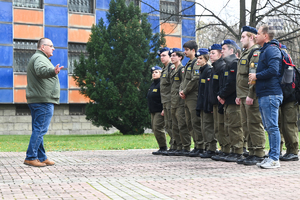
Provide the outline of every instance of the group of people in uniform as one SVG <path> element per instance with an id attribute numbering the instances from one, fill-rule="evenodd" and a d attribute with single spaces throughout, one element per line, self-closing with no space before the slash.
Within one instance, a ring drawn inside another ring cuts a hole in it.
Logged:
<path id="1" fill-rule="evenodd" d="M 216 161 L 234 162 L 245 165 L 256 165 L 262 168 L 276 168 L 280 166 L 275 156 L 273 133 L 267 124 L 266 120 L 262 119 L 262 111 L 259 105 L 259 98 L 264 95 L 256 91 L 256 81 L 259 82 L 260 75 L 254 76 L 259 63 L 264 63 L 264 60 L 260 60 L 261 49 L 269 45 L 287 49 L 272 37 L 271 33 L 260 33 L 266 25 L 258 30 L 249 26 L 243 26 L 241 33 L 242 52 L 234 40 L 226 39 L 220 44 L 213 44 L 208 48 L 198 48 L 196 41 L 190 40 L 183 45 L 184 51 L 179 48 L 172 48 L 164 47 L 158 51 L 163 67 L 156 66 L 151 68 L 153 82 L 148 92 L 148 105 L 151 116 L 151 125 L 160 150 L 151 153 L 155 155 L 200 157 L 204 159 L 209 158 Z M 277 119 L 274 119 L 280 129 L 281 139 L 279 160 L 284 161 L 298 161 L 298 129 L 297 124 L 298 104 L 295 98 L 283 99 L 279 108 Z M 265 156 L 265 129 L 269 135 L 271 149 Z M 169 149 L 168 150 L 165 131 L 170 135 Z M 184 67 L 181 63 L 185 56 L 190 59 Z M 282 146 L 285 141 L 286 153 L 282 155 Z M 260 34 L 267 34 L 269 40 L 263 40 L 265 36 Z M 192 140 L 195 148 L 191 150 Z"/>

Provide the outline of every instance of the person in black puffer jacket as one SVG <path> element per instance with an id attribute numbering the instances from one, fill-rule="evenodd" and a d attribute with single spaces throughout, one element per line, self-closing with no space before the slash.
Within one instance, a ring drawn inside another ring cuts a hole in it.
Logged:
<path id="1" fill-rule="evenodd" d="M 208 96 L 209 104 L 213 107 L 214 127 L 215 136 L 216 136 L 219 143 L 221 147 L 221 152 L 217 155 L 212 156 L 211 158 L 218 161 L 229 154 L 225 153 L 224 152 L 224 148 L 223 146 L 225 137 L 224 134 L 225 134 L 224 129 L 224 124 L 223 105 L 218 102 L 217 96 L 220 89 L 222 78 L 226 64 L 224 60 L 223 61 L 221 52 L 222 48 L 220 44 L 213 44 L 210 48 L 209 46 L 210 54 L 210 60 L 212 63 L 212 70 L 210 79 L 209 84 L 209 92 Z"/>
<path id="2" fill-rule="evenodd" d="M 151 68 L 151 70 L 153 82 L 148 91 L 147 97 L 148 101 L 148 107 L 151 114 L 151 127 L 159 146 L 159 150 L 155 152 L 152 152 L 153 155 L 162 155 L 163 152 L 167 150 L 166 136 L 164 130 L 164 123 L 163 110 L 163 106 L 161 102 L 160 87 L 160 79 L 162 70 L 160 67 L 156 66 Z"/>
<path id="3" fill-rule="evenodd" d="M 208 63 L 209 57 L 209 53 L 208 49 L 202 48 L 201 48 L 197 51 L 196 55 L 197 59 L 197 63 L 200 67 L 200 74 L 198 91 L 198 95 L 196 111 L 197 111 L 197 116 L 201 116 L 200 121 L 201 119 L 201 128 L 206 148 L 207 151 L 203 152 L 205 153 L 200 153 L 200 157 L 203 158 L 210 158 L 215 155 L 215 153 L 217 145 L 217 141 L 215 137 L 214 130 L 214 121 L 213 117 L 212 108 L 209 109 L 208 100 L 208 87 L 210 79 L 212 68 Z"/>

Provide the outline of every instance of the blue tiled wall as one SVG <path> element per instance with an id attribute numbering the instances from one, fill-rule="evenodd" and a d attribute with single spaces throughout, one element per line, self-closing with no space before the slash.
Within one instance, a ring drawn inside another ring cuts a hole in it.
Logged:
<path id="1" fill-rule="evenodd" d="M 55 47 L 67 47 L 68 45 L 68 30 L 67 28 L 45 27 L 45 37 L 50 38 L 53 43 Z"/>
<path id="2" fill-rule="evenodd" d="M 0 103 L 13 103 L 13 89 L 0 89 Z"/>
<path id="3" fill-rule="evenodd" d="M 45 25 L 65 26 L 68 26 L 68 8 L 66 7 L 48 6 L 45 6 Z"/>
<path id="4" fill-rule="evenodd" d="M 53 53 L 53 56 L 51 57 L 51 61 L 54 66 L 57 66 L 55 65 L 60 64 L 60 66 L 64 66 L 64 68 L 68 68 L 68 50 L 66 49 L 55 49 Z"/>
<path id="5" fill-rule="evenodd" d="M 182 1 L 182 10 L 185 10 L 181 13 L 184 15 L 195 15 L 195 2 Z M 190 16 L 190 18 L 194 18 L 194 16 Z"/>
<path id="6" fill-rule="evenodd" d="M 12 22 L 12 3 L 10 2 L 1 2 L 0 0 L 0 21 L 8 22 Z"/>
<path id="7" fill-rule="evenodd" d="M 143 0 L 143 2 L 141 2 L 141 12 L 151 14 L 155 14 L 159 15 L 159 12 L 157 12 L 160 10 L 160 1 L 158 0 Z M 145 4 L 146 3 L 152 6 L 152 7 L 149 6 Z M 154 10 L 159 10 L 157 11 Z"/>
<path id="8" fill-rule="evenodd" d="M 99 9 L 109 9 L 109 6 L 110 0 L 96 0 L 96 8 Z"/>
<path id="9" fill-rule="evenodd" d="M 98 10 L 96 12 L 96 23 L 98 24 L 99 19 L 102 18 L 103 18 L 104 24 L 104 25 L 108 26 L 108 21 L 106 15 L 106 11 L 102 11 Z"/>
<path id="10" fill-rule="evenodd" d="M 47 4 L 56 4 L 63 5 L 67 5 L 68 1 L 69 0 L 44 0 L 44 3 Z"/>
<path id="11" fill-rule="evenodd" d="M 0 46 L 0 66 L 12 66 L 13 64 L 13 47 L 11 46 Z"/>
<path id="12" fill-rule="evenodd" d="M 60 88 L 67 89 L 68 87 L 68 70 L 61 70 L 59 74 L 58 75 L 60 84 Z"/>
<path id="13" fill-rule="evenodd" d="M 61 90 L 60 93 L 60 103 L 68 103 L 68 90 Z"/>
<path id="14" fill-rule="evenodd" d="M 153 33 L 161 32 L 160 31 L 160 26 L 159 17 L 157 16 L 148 16 L 148 21 L 151 25 L 151 27 L 153 31 Z"/>
<path id="15" fill-rule="evenodd" d="M 12 88 L 13 86 L 13 69 L 11 68 L 0 68 L 0 87 L 3 88 Z"/>
<path id="16" fill-rule="evenodd" d="M 182 22 L 182 35 L 184 36 L 188 36 L 195 37 L 195 21 L 193 20 L 189 20 L 183 19 Z"/>
<path id="17" fill-rule="evenodd" d="M 13 42 L 12 26 L 12 24 L 0 24 L 0 43 L 5 44 L 12 44 Z"/>

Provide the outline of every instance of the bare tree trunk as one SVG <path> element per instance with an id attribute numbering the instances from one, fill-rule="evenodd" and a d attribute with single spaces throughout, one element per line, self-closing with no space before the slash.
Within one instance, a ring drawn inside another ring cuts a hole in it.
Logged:
<path id="1" fill-rule="evenodd" d="M 257 0 L 252 0 L 251 3 L 251 10 L 250 17 L 250 21 L 249 25 L 252 27 L 256 27 L 256 12 L 257 4 Z"/>
<path id="2" fill-rule="evenodd" d="M 240 34 L 238 35 L 241 35 L 241 31 L 242 27 L 246 25 L 246 14 L 245 9 L 246 5 L 245 4 L 245 0 L 240 0 L 240 21 L 239 32 Z"/>

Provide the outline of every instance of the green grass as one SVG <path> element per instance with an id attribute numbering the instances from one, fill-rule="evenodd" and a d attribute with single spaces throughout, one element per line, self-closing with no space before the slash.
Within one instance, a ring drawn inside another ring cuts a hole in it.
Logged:
<path id="1" fill-rule="evenodd" d="M 133 135 L 123 135 L 117 132 L 117 133 L 106 135 L 44 135 L 44 144 L 46 151 L 68 151 L 91 150 L 115 150 L 138 149 L 154 149 L 158 148 L 157 143 L 153 134 Z M 0 135 L 0 152 L 23 152 L 27 150 L 28 144 L 30 139 L 30 135 Z M 169 141 L 169 136 L 167 136 L 167 140 Z"/>
<path id="2" fill-rule="evenodd" d="M 139 149 L 157 149 L 158 147 L 157 143 L 153 134 L 133 135 L 123 135 L 117 131 L 116 133 L 107 135 L 44 135 L 44 144 L 46 151 L 68 151 L 91 150 L 116 150 Z M 0 152 L 26 152 L 30 138 L 30 135 L 0 135 Z M 268 137 L 266 133 L 266 151 L 269 147 Z M 167 136 L 167 141 L 169 141 L 169 136 Z"/>

